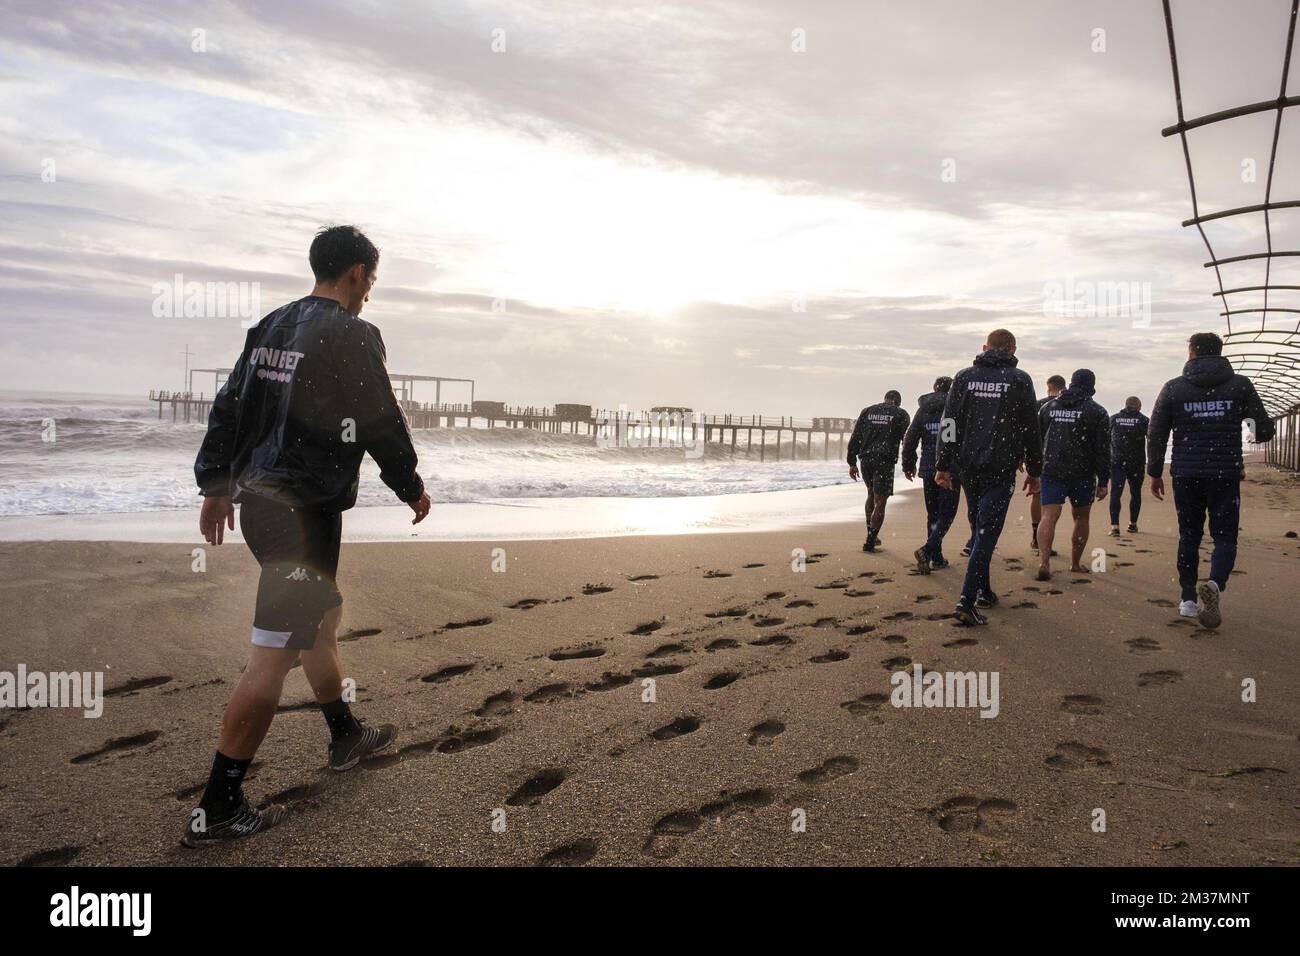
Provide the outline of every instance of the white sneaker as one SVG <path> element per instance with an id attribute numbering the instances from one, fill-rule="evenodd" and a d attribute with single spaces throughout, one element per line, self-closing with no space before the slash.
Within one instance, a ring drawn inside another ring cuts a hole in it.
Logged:
<path id="1" fill-rule="evenodd" d="M 1197 592 L 1200 604 L 1198 620 L 1202 627 L 1209 629 L 1217 628 L 1221 623 L 1221 614 L 1220 609 L 1221 593 L 1217 584 L 1212 580 L 1208 580 L 1198 585 Z"/>
<path id="2" fill-rule="evenodd" d="M 1200 612 L 1199 604 L 1195 601 L 1187 600 L 1181 602 L 1179 606 L 1179 613 L 1182 618 L 1197 618 Z"/>

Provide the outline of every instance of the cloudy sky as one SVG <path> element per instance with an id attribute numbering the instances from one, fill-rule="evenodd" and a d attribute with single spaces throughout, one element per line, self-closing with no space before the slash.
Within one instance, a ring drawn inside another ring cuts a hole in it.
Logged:
<path id="1" fill-rule="evenodd" d="M 0 388 L 140 393 L 181 384 L 185 347 L 199 366 L 230 365 L 244 339 L 237 316 L 156 316 L 159 282 L 256 282 L 262 313 L 311 290 L 305 250 L 320 224 L 355 221 L 382 247 L 380 282 L 364 315 L 384 331 L 392 370 L 477 378 L 478 397 L 515 403 L 686 404 L 702 410 L 801 416 L 851 414 L 895 386 L 910 399 L 969 361 L 988 329 L 1007 325 L 1019 334 L 1021 365 L 1038 379 L 1086 364 L 1098 371 L 1101 401 L 1114 408 L 1132 391 L 1147 400 L 1179 368 L 1190 331 L 1223 328 L 1203 245 L 1180 221 L 1192 215 L 1180 147 L 1158 132 L 1176 119 L 1163 19 L 1158 0 L 967 2 L 502 0 L 383 2 L 1 2 L 0 67 Z M 1174 0 L 1187 116 L 1278 96 L 1288 0 Z M 1202 211 L 1262 201 L 1273 117 L 1267 114 L 1191 134 Z M 1051 289 L 1133 282 L 1135 317 L 1062 314 L 1044 306 Z M 1273 199 L 1300 198 L 1300 134 L 1284 124 Z M 1231 219 L 1210 232 L 1222 255 L 1259 246 L 1261 224 Z M 1300 215 L 1274 215 L 1274 248 L 1300 248 Z M 1258 284 L 1263 275 L 1241 266 L 1224 284 Z M 1273 281 L 1300 283 L 1300 265 L 1280 265 Z"/>

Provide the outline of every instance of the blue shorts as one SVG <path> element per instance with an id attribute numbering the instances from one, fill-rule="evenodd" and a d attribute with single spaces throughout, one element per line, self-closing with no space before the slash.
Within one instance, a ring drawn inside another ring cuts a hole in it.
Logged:
<path id="1" fill-rule="evenodd" d="M 1063 505 L 1068 497 L 1073 507 L 1079 508 L 1090 507 L 1095 499 L 1097 485 L 1094 478 L 1060 479 L 1043 474 L 1040 479 L 1040 501 L 1042 505 Z"/>

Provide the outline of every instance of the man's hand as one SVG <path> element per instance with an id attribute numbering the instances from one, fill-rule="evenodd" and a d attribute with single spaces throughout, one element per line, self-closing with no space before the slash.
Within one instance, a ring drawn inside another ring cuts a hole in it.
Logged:
<path id="1" fill-rule="evenodd" d="M 1152 477 L 1150 480 L 1150 492 L 1157 500 L 1164 501 L 1164 485 L 1162 477 Z"/>
<path id="2" fill-rule="evenodd" d="M 911 470 L 905 470 L 904 474 L 907 480 L 910 482 L 914 481 L 915 471 Z"/>
<path id="3" fill-rule="evenodd" d="M 413 525 L 419 523 L 428 515 L 431 505 L 427 492 L 423 492 L 419 499 L 407 503 L 415 515 L 412 521 Z"/>
<path id="4" fill-rule="evenodd" d="M 1096 500 L 1100 501 L 1106 498 L 1108 491 L 1108 485 L 1103 483 L 1099 483 L 1096 492 Z"/>
<path id="5" fill-rule="evenodd" d="M 235 509 L 230 496 L 209 496 L 204 498 L 200 516 L 200 531 L 206 541 L 213 546 L 223 544 L 224 532 L 227 525 L 231 531 L 235 529 Z"/>
<path id="6" fill-rule="evenodd" d="M 951 473 L 943 471 L 936 471 L 934 477 L 936 484 L 948 490 L 952 490 L 953 486 Z"/>
<path id="7" fill-rule="evenodd" d="M 852 481 L 857 481 L 859 477 L 859 471 L 856 465 L 849 465 L 849 475 Z"/>
<path id="8" fill-rule="evenodd" d="M 1023 488 L 1027 496 L 1032 496 L 1038 494 L 1040 489 L 1040 481 L 1039 477 L 1033 476 L 1027 476 L 1024 483 Z"/>

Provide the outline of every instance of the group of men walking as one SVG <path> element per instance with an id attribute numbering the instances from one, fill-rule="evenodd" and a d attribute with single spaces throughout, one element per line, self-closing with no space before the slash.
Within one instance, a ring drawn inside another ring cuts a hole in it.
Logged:
<path id="1" fill-rule="evenodd" d="M 1235 561 L 1240 506 L 1239 483 L 1244 476 L 1241 449 L 1243 423 L 1259 443 L 1271 440 L 1274 428 L 1250 380 L 1236 373 L 1222 353 L 1222 339 L 1210 332 L 1191 336 L 1183 374 L 1164 385 L 1148 420 L 1137 396 L 1128 397 L 1123 410 L 1111 416 L 1095 399 L 1096 377 L 1090 369 L 1075 370 L 1068 384 L 1059 374 L 1047 379 L 1047 397 L 1037 400 L 1031 377 L 1018 367 L 1015 335 L 1000 328 L 991 333 L 970 368 L 936 379 L 932 392 L 920 397 L 915 417 L 902 410 L 899 392 L 888 391 L 883 402 L 862 410 L 847 448 L 851 477 L 868 483 L 866 552 L 877 552 L 901 444 L 902 472 L 910 482 L 918 475 L 923 480 L 928 534 L 913 556 L 921 575 L 950 565 L 941 548 L 965 492 L 971 539 L 961 553 L 969 559 L 953 617 L 965 625 L 986 625 L 984 612 L 1000 602 L 990 579 L 991 563 L 1021 471 L 1023 491 L 1031 498 L 1032 548 L 1038 555 L 1037 581 L 1051 581 L 1057 527 L 1067 501 L 1071 507 L 1070 572 L 1090 573 L 1083 560 L 1089 538 L 1092 505 L 1110 496 L 1110 536 L 1118 536 L 1123 492 L 1130 496 L 1128 533 L 1138 533 L 1144 466 L 1153 496 L 1163 501 L 1165 459 L 1171 433 L 1174 444 L 1170 469 L 1179 524 L 1178 568 L 1181 591 L 1179 613 L 1213 629 L 1221 624 L 1221 598 Z M 1207 516 L 1214 547 L 1208 578 L 1199 581 L 1199 551 Z"/>

